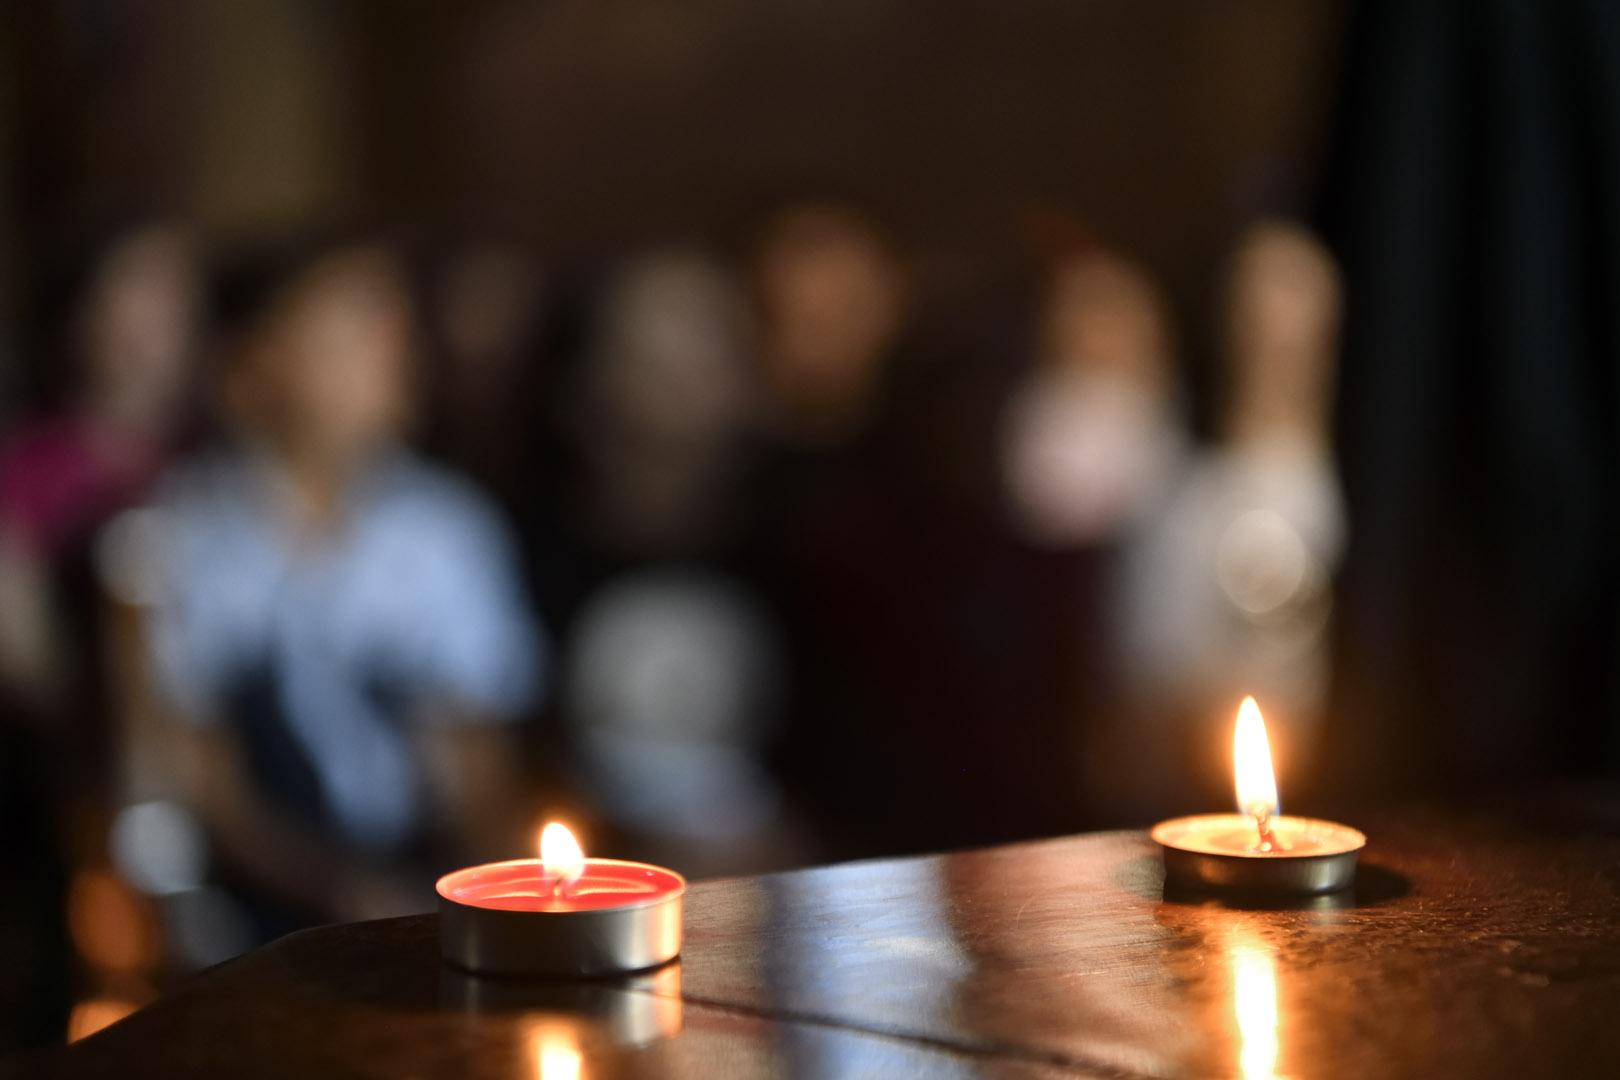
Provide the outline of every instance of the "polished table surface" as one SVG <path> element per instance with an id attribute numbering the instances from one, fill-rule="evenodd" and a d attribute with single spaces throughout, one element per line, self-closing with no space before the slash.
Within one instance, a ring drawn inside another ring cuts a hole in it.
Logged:
<path id="1" fill-rule="evenodd" d="M 467 978 L 439 965 L 433 916 L 323 928 L 291 936 L 196 978 L 166 999 L 80 1043 L 29 1063 L 27 1075 L 518 1077 L 913 1076 L 1035 1078 L 1040 1077 L 1620 1077 L 1620 839 L 1414 819 L 1373 828 L 1355 894 L 1290 910 L 1164 894 L 1158 850 L 1143 832 L 1101 833 L 958 854 L 867 862 L 693 885 L 687 900 L 685 953 L 676 965 L 629 982 L 551 985 Z"/>

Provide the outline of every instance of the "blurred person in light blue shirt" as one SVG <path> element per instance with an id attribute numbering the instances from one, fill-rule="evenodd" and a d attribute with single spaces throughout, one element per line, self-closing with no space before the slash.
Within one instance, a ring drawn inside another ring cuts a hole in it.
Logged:
<path id="1" fill-rule="evenodd" d="M 237 327 L 222 390 L 236 445 L 184 464 L 167 477 L 145 518 L 126 524 L 127 540 L 149 552 L 148 641 L 161 702 L 185 722 L 161 725 L 165 759 L 151 768 L 204 819 L 225 878 L 292 920 L 361 917 L 431 907 L 431 873 L 453 857 L 524 854 L 513 831 L 527 826 L 529 808 L 518 806 L 514 749 L 501 723 L 519 718 L 537 701 L 545 646 L 529 610 L 505 526 L 468 482 L 411 456 L 399 443 L 410 409 L 413 320 L 404 275 L 384 246 L 354 241 L 296 252 L 225 291 L 225 317 Z"/>

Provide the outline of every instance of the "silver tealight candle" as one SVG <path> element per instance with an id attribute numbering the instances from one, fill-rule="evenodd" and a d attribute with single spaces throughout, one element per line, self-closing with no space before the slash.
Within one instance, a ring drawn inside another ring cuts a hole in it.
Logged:
<path id="1" fill-rule="evenodd" d="M 1320 819 L 1281 815 L 1263 720 L 1252 696 L 1241 704 L 1234 736 L 1234 771 L 1239 813 L 1194 815 L 1160 822 L 1152 831 L 1152 838 L 1162 846 L 1167 885 L 1188 889 L 1291 895 L 1311 895 L 1338 891 L 1353 884 L 1358 852 L 1366 843 L 1364 834 L 1348 826 Z"/>

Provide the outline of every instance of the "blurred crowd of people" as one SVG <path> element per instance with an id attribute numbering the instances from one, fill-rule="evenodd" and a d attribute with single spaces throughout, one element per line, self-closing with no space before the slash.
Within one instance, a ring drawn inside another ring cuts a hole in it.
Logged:
<path id="1" fill-rule="evenodd" d="M 27 927 L 0 968 L 0 1012 L 37 1035 L 71 999 L 80 1030 L 143 1001 L 168 979 L 305 924 L 430 909 L 434 875 L 474 859 L 528 855 L 542 816 L 568 819 L 597 851 L 655 859 L 695 876 L 754 871 L 819 859 L 953 847 L 1129 822 L 1209 800 L 1235 702 L 1259 696 L 1283 760 L 1307 756 L 1325 695 L 1325 634 L 1346 524 L 1327 432 L 1341 300 L 1335 265 L 1319 242 L 1295 223 L 1262 220 L 1242 232 L 1210 293 L 1220 329 L 1214 424 L 1194 434 L 1175 320 L 1153 277 L 1126 256 L 1088 239 L 1053 255 L 1016 301 L 968 310 L 937 296 L 880 222 L 841 202 L 801 202 L 769 214 L 734 251 L 658 250 L 578 273 L 503 235 L 409 245 L 378 231 L 338 230 L 205 252 L 181 222 L 149 219 L 110 229 L 63 283 L 38 400 L 14 408 L 0 452 L 0 794 L 23 855 L 6 868 L 4 929 Z"/>

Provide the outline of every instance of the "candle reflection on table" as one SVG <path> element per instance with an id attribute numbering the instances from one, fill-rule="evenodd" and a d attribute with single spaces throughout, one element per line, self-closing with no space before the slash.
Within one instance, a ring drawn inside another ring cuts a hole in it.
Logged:
<path id="1" fill-rule="evenodd" d="M 584 1059 L 576 1030 L 569 1024 L 548 1020 L 536 1023 L 529 1033 L 529 1043 L 532 1049 L 536 1080 L 583 1080 Z"/>
<path id="2" fill-rule="evenodd" d="M 520 979 L 482 976 L 441 968 L 439 1003 L 442 1008 L 497 1025 L 508 1024 L 522 1062 L 519 1075 L 547 1080 L 576 1080 L 589 1074 L 585 1059 L 603 1056 L 630 1059 L 678 1036 L 683 1028 L 684 1005 L 681 995 L 681 968 L 678 961 L 651 973 L 589 981 Z"/>
<path id="3" fill-rule="evenodd" d="M 1277 984 L 1275 959 L 1257 938 L 1238 928 L 1226 948 L 1231 970 L 1234 1008 L 1237 1023 L 1239 1076 L 1244 1080 L 1275 1080 L 1279 1054 Z"/>

